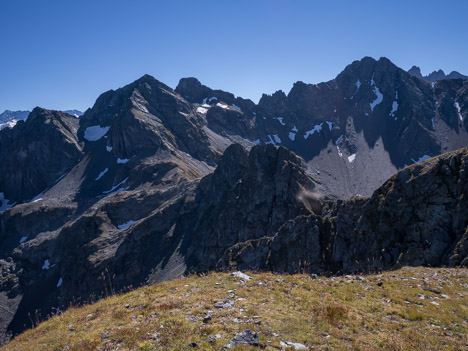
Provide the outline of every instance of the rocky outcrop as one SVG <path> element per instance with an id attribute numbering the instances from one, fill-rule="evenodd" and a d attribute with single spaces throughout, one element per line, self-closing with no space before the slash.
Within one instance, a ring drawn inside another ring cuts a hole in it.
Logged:
<path id="1" fill-rule="evenodd" d="M 408 73 L 409 73 L 417 77 L 422 79 L 423 78 L 420 67 L 416 66 L 412 66 L 408 71 Z"/>
<path id="2" fill-rule="evenodd" d="M 238 243 L 228 250 L 218 264 L 218 268 L 253 269 L 271 270 L 291 273 L 301 271 L 313 273 L 338 273 L 380 271 L 406 265 L 422 266 L 468 266 L 468 247 L 467 243 L 468 223 L 468 188 L 467 184 L 468 160 L 468 147 L 406 168 L 392 177 L 369 198 L 355 198 L 330 204 L 325 215 L 319 216 L 312 214 L 298 217 L 284 223 L 274 235 Z"/>
<path id="3" fill-rule="evenodd" d="M 191 246 L 187 253 L 189 265 L 198 271 L 213 269 L 220 256 L 231 246 L 243 241 L 273 235 L 284 222 L 297 216 L 314 210 L 321 211 L 320 197 L 314 194 L 315 182 L 304 171 L 302 160 L 284 148 L 276 148 L 270 145 L 253 147 L 248 155 L 239 145 L 233 145 L 227 149 L 216 171 L 202 180 L 199 185 L 195 200 L 199 204 L 194 210 L 195 218 Z"/>

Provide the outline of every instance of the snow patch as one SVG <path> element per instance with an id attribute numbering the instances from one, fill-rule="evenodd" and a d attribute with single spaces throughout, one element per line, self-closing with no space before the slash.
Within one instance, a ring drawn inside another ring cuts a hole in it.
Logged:
<path id="1" fill-rule="evenodd" d="M 463 117 L 461 113 L 461 109 L 459 104 L 458 101 L 455 101 L 454 103 L 454 107 L 456 108 L 458 116 L 461 122 L 463 122 Z"/>
<path id="2" fill-rule="evenodd" d="M 124 164 L 128 162 L 130 160 L 128 159 L 123 159 L 117 158 L 117 163 L 120 164 Z"/>
<path id="3" fill-rule="evenodd" d="M 116 227 L 119 229 L 126 229 L 130 227 L 132 225 L 138 222 L 139 221 L 135 221 L 131 220 L 127 222 L 119 225 Z"/>
<path id="4" fill-rule="evenodd" d="M 128 177 L 116 185 L 111 188 L 110 190 L 102 192 L 104 193 L 102 194 L 108 194 L 114 192 L 119 192 L 124 191 L 129 189 L 129 187 L 117 189 L 118 188 L 128 180 Z"/>
<path id="5" fill-rule="evenodd" d="M 418 160 L 412 159 L 411 160 L 415 163 L 421 162 L 426 160 L 432 157 L 428 155 L 425 155 L 421 156 Z"/>
<path id="6" fill-rule="evenodd" d="M 349 156 L 348 157 L 348 161 L 351 163 L 355 160 L 356 154 L 357 153 L 353 154 Z"/>
<path id="7" fill-rule="evenodd" d="M 113 148 L 112 146 L 106 146 L 106 150 L 107 152 L 111 152 Z"/>
<path id="8" fill-rule="evenodd" d="M 261 144 L 260 143 L 260 139 L 259 139 L 252 141 L 255 145 Z"/>
<path id="9" fill-rule="evenodd" d="M 218 100 L 217 97 L 212 97 L 208 99 L 208 102 L 210 102 L 214 100 Z M 205 101 L 204 103 L 206 103 Z"/>
<path id="10" fill-rule="evenodd" d="M 232 107 L 233 107 L 240 112 L 242 112 L 241 108 L 233 103 L 232 105 L 231 103 Z"/>
<path id="11" fill-rule="evenodd" d="M 61 286 L 63 282 L 63 280 L 61 276 L 56 286 L 57 288 Z"/>
<path id="12" fill-rule="evenodd" d="M 329 121 L 326 121 L 326 122 L 328 125 L 330 132 L 332 129 L 333 123 Z"/>
<path id="13" fill-rule="evenodd" d="M 269 139 L 269 142 L 265 142 L 265 144 L 273 144 L 271 145 L 281 144 L 281 140 L 278 135 L 279 134 L 275 134 L 274 136 L 273 134 L 273 138 L 271 135 L 267 135 Z"/>
<path id="14" fill-rule="evenodd" d="M 433 129 L 435 129 L 435 119 L 433 118 L 432 117 L 431 121 Z"/>
<path id="15" fill-rule="evenodd" d="M 294 126 L 292 130 L 293 132 L 297 132 L 298 130 L 294 124 Z"/>
<path id="16" fill-rule="evenodd" d="M 29 201 L 32 203 L 34 203 L 42 200 L 42 196 L 43 196 L 45 191 L 42 192 L 34 197 L 34 198 Z"/>
<path id="17" fill-rule="evenodd" d="M 207 108 L 202 107 L 198 107 L 196 111 L 199 113 L 204 114 L 206 114 L 208 110 Z"/>
<path id="18" fill-rule="evenodd" d="M 337 151 L 339 156 L 342 157 L 343 155 L 338 145 L 336 145 Z"/>
<path id="19" fill-rule="evenodd" d="M 335 141 L 335 145 L 339 145 L 338 144 L 341 140 L 343 138 L 343 134 Z"/>
<path id="20" fill-rule="evenodd" d="M 96 181 L 100 179 L 108 172 L 108 168 L 107 167 L 104 171 L 100 172 L 100 173 L 96 179 L 95 179 Z"/>
<path id="21" fill-rule="evenodd" d="M 49 270 L 47 269 L 51 268 L 50 264 L 48 259 L 46 259 L 43 264 L 42 269 L 45 270 Z"/>
<path id="22" fill-rule="evenodd" d="M 398 102 L 396 101 L 395 100 L 392 104 L 392 109 L 389 115 L 389 116 L 394 118 L 396 121 L 397 119 L 396 115 L 395 117 L 395 112 L 397 112 L 398 108 Z"/>
<path id="23" fill-rule="evenodd" d="M 377 96 L 375 100 L 370 103 L 370 107 L 372 112 L 373 112 L 374 108 L 378 105 L 383 101 L 383 95 L 375 84 L 375 82 L 373 78 L 371 81 L 371 86 L 373 86 L 373 91 L 376 96 Z"/>
<path id="24" fill-rule="evenodd" d="M 218 103 L 215 105 L 224 109 L 229 109 L 229 106 L 225 104 L 221 103 Z"/>
<path id="25" fill-rule="evenodd" d="M 314 128 L 308 131 L 304 134 L 304 139 L 306 139 L 310 136 L 308 135 L 312 135 L 316 132 L 319 133 L 322 129 L 323 125 L 323 121 L 322 123 L 315 125 Z"/>
<path id="26" fill-rule="evenodd" d="M 266 145 L 270 144 L 275 145 L 274 141 L 271 136 L 272 135 L 267 135 L 267 136 L 269 140 L 270 141 L 265 142 L 265 146 Z"/>
<path id="27" fill-rule="evenodd" d="M 395 101 L 393 101 L 392 105 L 392 109 L 389 115 L 391 117 L 397 120 L 397 116 L 396 118 L 395 114 L 397 111 L 399 106 L 398 103 L 398 91 L 396 91 L 395 94 Z"/>
<path id="28" fill-rule="evenodd" d="M 342 139 L 343 137 L 343 133 L 335 142 L 335 143 L 337 150 L 339 156 L 342 157 L 343 155 L 338 144 Z"/>
<path id="29" fill-rule="evenodd" d="M 96 141 L 100 139 L 107 133 L 110 128 L 111 127 L 101 127 L 97 125 L 89 127 L 85 129 L 84 138 L 89 141 Z"/>
<path id="30" fill-rule="evenodd" d="M 358 91 L 361 85 L 361 83 L 359 79 L 358 79 L 356 83 L 355 84 Z"/>
<path id="31" fill-rule="evenodd" d="M 28 237 L 26 236 L 22 237 L 21 238 L 19 241 L 20 244 L 25 242 L 26 241 Z"/>
<path id="32" fill-rule="evenodd" d="M 290 140 L 294 141 L 295 139 L 296 133 L 290 132 L 288 135 L 290 139 Z"/>
<path id="33" fill-rule="evenodd" d="M 284 126 L 286 125 L 283 121 L 284 118 L 282 117 L 275 117 L 272 119 L 274 119 L 278 120 L 281 125 Z"/>
<path id="34" fill-rule="evenodd" d="M 5 199 L 4 194 L 3 192 L 0 192 L 0 211 L 4 211 L 8 209 L 13 207 L 16 203 L 11 203 L 9 200 Z"/>

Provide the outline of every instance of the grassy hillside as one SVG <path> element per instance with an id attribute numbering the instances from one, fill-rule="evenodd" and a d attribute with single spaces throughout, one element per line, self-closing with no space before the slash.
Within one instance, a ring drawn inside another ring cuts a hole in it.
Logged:
<path id="1" fill-rule="evenodd" d="M 227 273 L 213 273 L 203 277 L 192 276 L 139 289 L 129 293 L 108 298 L 92 305 L 74 308 L 41 324 L 36 329 L 26 331 L 0 350 L 180 350 L 189 348 L 188 343 L 196 343 L 199 349 L 219 349 L 239 332 L 249 328 L 259 335 L 259 346 L 251 349 L 279 350 L 285 349 L 284 342 L 302 343 L 311 350 L 468 350 L 468 269 L 406 268 L 377 275 L 347 276 L 329 278 L 300 275 L 250 274 L 252 280 L 246 281 Z M 216 302 L 222 302 L 223 307 L 214 307 Z"/>

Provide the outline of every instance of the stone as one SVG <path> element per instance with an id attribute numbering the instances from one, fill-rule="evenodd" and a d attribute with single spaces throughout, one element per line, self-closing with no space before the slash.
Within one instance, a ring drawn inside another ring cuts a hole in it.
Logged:
<path id="1" fill-rule="evenodd" d="M 203 319 L 203 323 L 207 323 L 212 320 L 212 316 L 210 314 L 206 314 L 208 315 L 205 315 Z"/>
<path id="2" fill-rule="evenodd" d="M 226 299 L 226 300 L 214 303 L 214 307 L 222 309 L 231 309 L 233 306 L 235 302 L 232 300 Z"/>
<path id="3" fill-rule="evenodd" d="M 310 349 L 306 346 L 300 343 L 291 342 L 285 341 L 281 341 L 280 344 L 281 346 L 289 348 L 292 348 L 296 350 L 307 350 Z"/>
<path id="4" fill-rule="evenodd" d="M 229 343 L 224 346 L 223 345 L 223 349 L 228 349 L 238 345 L 242 345 L 259 346 L 259 338 L 256 332 L 247 329 L 242 332 L 234 336 Z"/>
<path id="5" fill-rule="evenodd" d="M 241 279 L 247 281 L 249 281 L 253 278 L 248 275 L 239 271 L 235 272 L 233 272 L 232 275 L 233 276 Z"/>

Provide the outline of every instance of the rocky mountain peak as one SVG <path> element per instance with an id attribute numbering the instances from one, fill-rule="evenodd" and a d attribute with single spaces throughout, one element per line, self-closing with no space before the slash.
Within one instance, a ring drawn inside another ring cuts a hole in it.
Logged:
<path id="1" fill-rule="evenodd" d="M 285 93 L 280 89 L 271 95 L 263 94 L 259 101 L 258 106 L 265 111 L 270 114 L 277 114 L 281 116 L 288 114 L 289 107 L 287 97 Z"/>
<path id="2" fill-rule="evenodd" d="M 192 103 L 202 103 L 205 98 L 211 98 L 212 89 L 209 88 L 201 84 L 201 83 L 198 79 L 191 77 L 187 78 L 181 78 L 175 90 L 175 91 L 182 96 L 188 101 Z"/>
<path id="3" fill-rule="evenodd" d="M 415 66 L 414 66 L 407 72 L 415 76 L 424 80 L 432 83 L 440 81 L 446 79 L 468 79 L 468 76 L 466 76 L 456 71 L 453 71 L 447 75 L 445 73 L 442 69 L 440 69 L 429 74 L 425 76 L 423 76 L 419 67 Z"/>
<path id="4" fill-rule="evenodd" d="M 345 77 L 354 81 L 358 81 L 359 80 L 361 84 L 366 82 L 370 82 L 373 80 L 379 83 L 383 78 L 393 74 L 400 69 L 387 58 L 381 57 L 378 61 L 371 57 L 364 57 L 362 60 L 355 61 L 346 67 L 336 78 L 338 82 L 345 80 Z"/>
<path id="5" fill-rule="evenodd" d="M 408 74 L 409 73 L 419 78 L 423 78 L 421 71 L 421 69 L 417 66 L 413 66 L 408 70 Z"/>
<path id="6" fill-rule="evenodd" d="M 23 201 L 32 198 L 51 185 L 77 162 L 82 155 L 82 147 L 76 136 L 79 120 L 63 112 L 47 110 L 37 106 L 30 114 L 27 120 L 17 125 L 12 129 L 5 129 L 0 132 L 0 162 L 3 170 L 0 175 L 0 193 L 4 193 L 4 196 L 12 201 Z"/>

